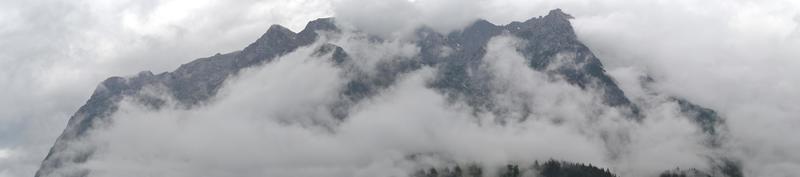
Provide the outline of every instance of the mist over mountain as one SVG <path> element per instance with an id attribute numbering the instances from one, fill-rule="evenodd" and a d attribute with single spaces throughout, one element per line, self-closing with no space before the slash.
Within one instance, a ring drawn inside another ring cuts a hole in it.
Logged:
<path id="1" fill-rule="evenodd" d="M 198 59 L 182 65 L 174 71 L 155 74 L 147 70 L 130 77 L 111 77 L 99 84 L 90 98 L 70 119 L 67 126 L 48 154 L 36 176 L 282 176 L 436 176 L 444 175 L 465 176 L 469 166 L 481 170 L 481 176 L 568 176 L 572 174 L 600 174 L 626 176 L 742 176 L 742 160 L 728 154 L 726 120 L 715 111 L 686 99 L 660 92 L 650 87 L 659 82 L 643 72 L 632 72 L 624 84 L 606 72 L 602 63 L 578 38 L 570 22 L 571 15 L 556 9 L 543 16 L 501 25 L 478 19 L 462 28 L 446 32 L 434 27 L 418 26 L 407 32 L 375 34 L 334 18 L 323 18 L 309 22 L 303 30 L 296 32 L 279 25 L 270 26 L 266 33 L 242 50 Z M 456 173 L 455 166 L 466 171 Z"/>

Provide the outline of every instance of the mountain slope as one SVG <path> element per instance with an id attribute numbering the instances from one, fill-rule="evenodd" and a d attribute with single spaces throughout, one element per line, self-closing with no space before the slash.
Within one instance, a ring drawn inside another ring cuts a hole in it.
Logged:
<path id="1" fill-rule="evenodd" d="M 519 109 L 511 110 L 503 106 L 498 106 L 494 100 L 505 99 L 496 97 L 497 88 L 492 85 L 495 77 L 484 65 L 490 41 L 497 36 L 512 36 L 520 41 L 520 46 L 516 50 L 523 55 L 529 68 L 555 79 L 561 79 L 582 90 L 600 93 L 603 105 L 622 111 L 622 115 L 634 121 L 640 120 L 644 117 L 636 104 L 632 102 L 605 71 L 601 62 L 586 46 L 579 41 L 569 21 L 572 17 L 556 8 L 546 16 L 499 26 L 484 20 L 478 20 L 461 30 L 443 35 L 429 28 L 421 27 L 413 32 L 413 38 L 408 40 L 419 48 L 418 54 L 403 59 L 383 60 L 376 64 L 375 71 L 364 71 L 352 66 L 358 63 L 349 52 L 340 46 L 320 40 L 326 35 L 336 35 L 345 30 L 338 27 L 333 18 L 324 18 L 309 22 L 305 29 L 297 33 L 279 25 L 273 25 L 256 41 L 240 51 L 198 59 L 183 65 L 174 71 L 156 74 L 146 71 L 131 77 L 112 77 L 102 82 L 89 99 L 70 119 L 67 126 L 44 160 L 36 176 L 88 176 L 91 172 L 78 166 L 92 157 L 97 147 L 82 144 L 81 140 L 92 130 L 105 123 L 112 122 L 112 116 L 119 108 L 119 103 L 126 98 L 131 98 L 140 103 L 158 110 L 168 101 L 162 98 L 141 94 L 149 88 L 154 87 L 164 88 L 184 109 L 190 109 L 204 104 L 215 97 L 228 78 L 235 76 L 242 70 L 267 64 L 277 58 L 293 52 L 303 47 L 315 47 L 315 56 L 325 55 L 339 67 L 355 70 L 341 91 L 339 100 L 329 107 L 330 114 L 340 120 L 346 120 L 352 106 L 392 86 L 401 75 L 427 67 L 436 68 L 435 79 L 428 85 L 454 101 L 463 101 L 472 108 L 475 113 L 489 113 L 504 118 L 496 121 L 503 123 L 526 120 L 534 111 L 523 105 L 534 104 L 526 101 L 519 102 Z M 719 135 L 714 128 L 721 124 L 721 119 L 711 110 L 678 98 L 681 110 L 692 117 L 712 138 Z M 367 35 L 370 40 L 379 41 L 390 40 L 375 36 Z M 723 164 L 737 165 L 726 160 Z"/>

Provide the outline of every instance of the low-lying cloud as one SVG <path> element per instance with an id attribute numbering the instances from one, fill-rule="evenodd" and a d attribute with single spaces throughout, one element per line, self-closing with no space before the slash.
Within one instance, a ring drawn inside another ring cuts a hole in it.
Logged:
<path id="1" fill-rule="evenodd" d="M 553 158 L 597 165 L 607 167 L 624 176 L 649 176 L 676 167 L 710 170 L 707 161 L 713 150 L 704 145 L 704 135 L 690 120 L 679 113 L 677 104 L 667 101 L 652 104 L 642 108 L 648 116 L 640 123 L 623 116 L 617 108 L 605 106 L 596 90 L 583 90 L 564 81 L 531 69 L 517 49 L 520 44 L 514 37 L 500 36 L 490 40 L 482 68 L 492 75 L 493 94 L 499 99 L 491 101 L 513 113 L 505 116 L 482 111 L 477 114 L 463 101 L 451 101 L 441 92 L 428 86 L 438 69 L 427 67 L 401 75 L 396 83 L 352 107 L 348 118 L 340 120 L 331 116 L 328 108 L 336 99 L 351 71 L 335 65 L 328 57 L 311 55 L 317 44 L 297 50 L 262 66 L 249 69 L 229 80 L 217 96 L 208 104 L 188 110 L 175 106 L 154 110 L 131 99 L 123 102 L 120 110 L 101 128 L 94 130 L 84 143 L 95 145 L 97 151 L 87 162 L 76 167 L 91 170 L 91 176 L 139 176 L 144 172 L 157 176 L 262 176 L 405 176 L 421 168 L 462 164 L 480 164 L 489 170 L 510 163 L 528 164 Z M 390 52 L 386 50 L 405 51 L 403 41 L 390 41 L 385 44 L 371 42 L 383 49 L 351 56 L 356 61 L 370 58 L 377 60 L 403 59 L 404 52 Z M 354 46 L 358 43 L 370 43 L 365 37 L 334 40 L 342 46 Z M 533 110 L 530 115 L 514 115 L 522 102 L 533 102 L 524 108 Z M 168 99 L 169 95 L 155 87 L 142 94 L 160 95 Z M 394 53 L 387 56 L 373 57 L 375 53 Z"/>

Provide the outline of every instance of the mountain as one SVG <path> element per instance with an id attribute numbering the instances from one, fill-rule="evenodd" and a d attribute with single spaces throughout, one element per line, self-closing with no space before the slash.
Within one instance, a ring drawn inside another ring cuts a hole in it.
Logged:
<path id="1" fill-rule="evenodd" d="M 503 99 L 494 97 L 492 84 L 493 74 L 482 68 L 483 59 L 487 54 L 487 46 L 491 39 L 500 36 L 512 36 L 525 44 L 515 50 L 523 55 L 529 68 L 553 78 L 559 78 L 582 90 L 598 91 L 604 105 L 620 110 L 630 121 L 640 121 L 645 117 L 637 104 L 632 101 L 606 72 L 600 60 L 577 37 L 570 23 L 571 16 L 557 9 L 544 16 L 505 25 L 496 25 L 484 20 L 477 20 L 461 30 L 443 34 L 426 27 L 417 28 L 409 41 L 419 48 L 419 53 L 406 60 L 386 60 L 376 64 L 376 73 L 354 72 L 341 91 L 339 100 L 328 108 L 335 119 L 346 120 L 352 106 L 379 93 L 393 85 L 401 75 L 427 67 L 436 68 L 435 78 L 428 86 L 444 94 L 451 100 L 462 100 L 476 113 L 489 113 L 505 118 L 497 122 L 510 124 L 516 121 L 524 121 L 532 111 L 523 106 L 519 109 L 510 110 L 505 107 L 496 105 L 492 100 Z M 86 162 L 95 153 L 96 147 L 81 144 L 80 140 L 103 122 L 112 122 L 113 115 L 120 107 L 119 103 L 125 98 L 131 98 L 154 109 L 160 109 L 167 101 L 162 98 L 141 94 L 147 87 L 158 86 L 164 88 L 185 109 L 190 110 L 207 102 L 216 96 L 226 80 L 246 69 L 268 64 L 277 58 L 318 42 L 325 34 L 338 34 L 345 30 L 339 27 L 334 18 L 323 18 L 309 22 L 301 32 L 294 32 L 280 25 L 273 25 L 257 40 L 242 50 L 198 59 L 182 65 L 174 71 L 156 74 L 146 71 L 130 77 L 111 77 L 100 83 L 89 99 L 70 119 L 63 133 L 58 138 L 35 176 L 88 176 L 90 171 L 75 166 Z M 712 110 L 676 97 L 671 97 L 678 103 L 681 111 L 692 119 L 709 137 L 709 146 L 719 147 L 721 137 L 718 128 L 723 126 L 724 120 Z M 340 46 L 322 41 L 323 44 L 314 49 L 316 56 L 330 55 L 329 59 L 339 67 L 351 67 L 355 61 L 347 50 Z M 721 156 L 708 158 L 719 173 L 711 173 L 720 176 L 742 176 L 735 160 Z M 379 42 L 387 40 L 379 36 L 368 35 L 369 40 Z M 520 105 L 532 104 L 524 101 Z"/>

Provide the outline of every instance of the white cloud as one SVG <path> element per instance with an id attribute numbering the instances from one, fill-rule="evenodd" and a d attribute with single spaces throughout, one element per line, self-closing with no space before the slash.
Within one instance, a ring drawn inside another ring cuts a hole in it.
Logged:
<path id="1" fill-rule="evenodd" d="M 12 151 L 9 149 L 0 149 L 0 160 L 4 160 L 8 158 L 12 155 Z"/>
<path id="2" fill-rule="evenodd" d="M 308 57 L 314 47 L 300 49 L 261 67 L 249 69 L 226 83 L 220 95 L 207 105 L 190 110 L 168 107 L 156 111 L 126 101 L 114 117 L 115 121 L 104 128 L 94 130 L 84 144 L 96 146 L 98 150 L 86 163 L 76 167 L 90 169 L 95 176 L 139 176 L 143 170 L 154 176 L 195 176 L 199 175 L 252 176 L 403 176 L 421 167 L 471 163 L 477 163 L 489 167 L 498 167 L 510 162 L 526 163 L 553 158 L 593 164 L 608 167 L 625 176 L 652 175 L 673 167 L 708 169 L 704 159 L 711 152 L 704 145 L 697 128 L 684 117 L 679 116 L 675 103 L 658 104 L 653 108 L 646 107 L 649 116 L 640 124 L 624 118 L 613 108 L 604 106 L 592 90 L 586 91 L 528 68 L 523 58 L 515 49 L 519 44 L 512 37 L 500 36 L 490 41 L 483 66 L 498 82 L 495 94 L 501 99 L 493 100 L 503 107 L 514 108 L 512 104 L 502 104 L 507 101 L 536 102 L 528 108 L 536 110 L 523 121 L 501 124 L 497 120 L 506 118 L 485 113 L 476 114 L 463 102 L 450 103 L 440 92 L 426 86 L 435 77 L 436 68 L 424 68 L 401 76 L 396 84 L 353 107 L 348 118 L 341 121 L 330 116 L 325 108 L 334 101 L 336 92 L 342 89 L 346 73 L 325 58 Z M 392 58 L 387 56 L 353 55 L 365 58 L 353 60 Z M 505 99 L 506 94 L 520 96 L 518 100 Z M 408 159 L 412 155 L 420 155 L 422 160 Z M 388 52 L 400 57 L 404 53 Z M 399 47 L 386 49 L 405 50 Z"/>
<path id="3" fill-rule="evenodd" d="M 421 0 L 417 1 L 399 0 L 369 1 L 371 0 L 337 0 L 333 8 L 336 17 L 343 23 L 347 25 L 351 25 L 366 32 L 386 37 L 391 36 L 403 35 L 413 30 L 420 25 L 426 25 L 442 33 L 446 33 L 455 30 L 461 29 L 479 17 L 477 11 L 482 10 L 480 7 L 484 0 Z"/>

